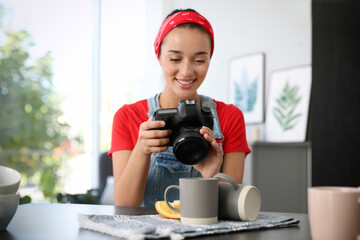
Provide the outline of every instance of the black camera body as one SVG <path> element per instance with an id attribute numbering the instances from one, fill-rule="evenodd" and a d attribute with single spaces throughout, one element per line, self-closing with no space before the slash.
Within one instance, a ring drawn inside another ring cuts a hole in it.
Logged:
<path id="1" fill-rule="evenodd" d="M 209 107 L 201 107 L 199 101 L 189 99 L 191 100 L 184 100 L 180 101 L 177 108 L 157 109 L 153 115 L 153 120 L 160 120 L 165 121 L 166 125 L 162 129 L 171 129 L 172 133 L 170 136 L 170 141 L 169 146 L 173 146 L 173 152 L 178 161 L 184 164 L 191 165 L 197 164 L 206 157 L 211 146 L 209 142 L 199 132 L 203 125 L 213 130 L 213 116 Z"/>

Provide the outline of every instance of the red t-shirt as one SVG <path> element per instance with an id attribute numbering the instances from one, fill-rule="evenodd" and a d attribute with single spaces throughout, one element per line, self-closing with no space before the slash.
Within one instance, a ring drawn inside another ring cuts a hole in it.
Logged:
<path id="1" fill-rule="evenodd" d="M 115 114 L 113 121 L 111 150 L 108 153 L 111 158 L 113 152 L 121 150 L 133 150 L 136 144 L 138 137 L 139 128 L 141 124 L 149 119 L 147 113 L 149 112 L 147 99 L 131 104 L 127 104 L 120 108 Z M 246 154 L 251 153 L 247 143 L 244 119 L 243 115 L 240 109 L 231 104 L 227 104 L 214 100 L 212 100 L 216 103 L 216 107 L 221 129 L 224 139 L 222 142 L 224 153 L 235 152 L 245 152 Z"/>

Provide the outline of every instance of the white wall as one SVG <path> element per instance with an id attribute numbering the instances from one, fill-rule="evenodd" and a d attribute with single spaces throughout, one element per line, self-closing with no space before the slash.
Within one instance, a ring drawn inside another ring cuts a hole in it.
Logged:
<path id="1" fill-rule="evenodd" d="M 229 103 L 228 90 L 229 86 L 228 75 L 228 68 L 229 60 L 235 57 L 256 52 L 263 52 L 265 56 L 265 88 L 268 89 L 270 76 L 273 71 L 285 68 L 311 64 L 311 0 L 195 0 L 153 0 L 149 4 L 147 20 L 149 25 L 146 67 L 145 73 L 147 79 L 144 88 L 148 96 L 161 90 L 162 84 L 161 71 L 157 63 L 152 45 L 158 28 L 166 15 L 172 10 L 178 8 L 193 8 L 206 17 L 212 24 L 215 35 L 215 48 L 207 78 L 198 92 Z M 260 129 L 260 140 L 264 139 L 263 132 L 264 124 L 247 125 L 247 134 L 249 139 L 254 129 Z"/>

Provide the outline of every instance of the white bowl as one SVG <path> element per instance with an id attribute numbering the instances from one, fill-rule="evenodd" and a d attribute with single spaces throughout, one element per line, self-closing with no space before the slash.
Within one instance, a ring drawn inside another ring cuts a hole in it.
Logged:
<path id="1" fill-rule="evenodd" d="M 0 231 L 4 231 L 5 230 L 15 214 L 19 203 L 20 198 L 19 193 L 14 193 L 16 194 L 10 194 L 0 195 Z"/>
<path id="2" fill-rule="evenodd" d="M 20 184 L 21 178 L 21 176 L 19 172 L 11 168 L 0 166 L 0 194 L 15 194 L 18 190 Z"/>

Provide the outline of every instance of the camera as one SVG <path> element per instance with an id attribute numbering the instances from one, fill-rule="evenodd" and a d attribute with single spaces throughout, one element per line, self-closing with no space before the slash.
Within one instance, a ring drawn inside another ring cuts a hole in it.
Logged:
<path id="1" fill-rule="evenodd" d="M 169 146 L 173 146 L 173 152 L 177 160 L 184 164 L 191 165 L 199 163 L 206 157 L 211 146 L 209 142 L 199 132 L 203 125 L 213 130 L 213 116 L 209 107 L 201 107 L 199 102 L 196 100 L 187 99 L 189 100 L 181 100 L 178 105 L 178 108 L 157 109 L 153 115 L 153 120 L 160 120 L 165 121 L 166 125 L 162 129 L 172 129 Z"/>

